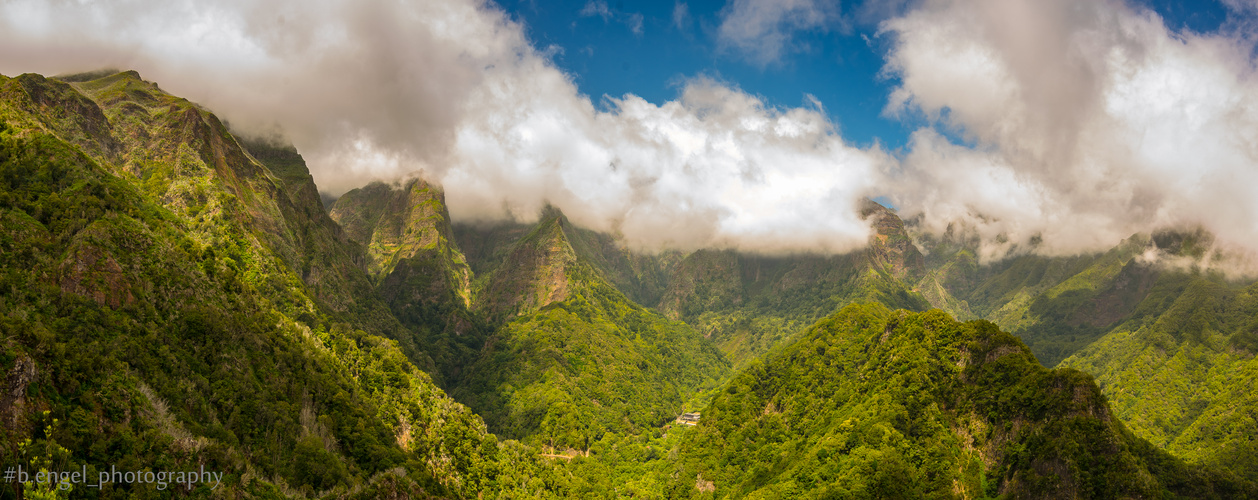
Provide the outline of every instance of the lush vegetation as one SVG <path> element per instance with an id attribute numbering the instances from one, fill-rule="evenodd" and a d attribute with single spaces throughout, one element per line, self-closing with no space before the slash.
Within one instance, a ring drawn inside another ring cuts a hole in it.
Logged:
<path id="1" fill-rule="evenodd" d="M 568 242 L 567 223 L 560 213 L 552 213 L 519 242 L 483 293 L 484 309 L 511 318 L 493 335 L 465 382 L 454 393 L 482 414 L 493 431 L 551 448 L 587 450 L 607 433 L 634 434 L 645 432 L 682 413 L 686 401 L 697 391 L 714 386 L 730 369 L 722 354 L 685 324 L 668 320 L 633 303 L 603 279 L 598 270 L 581 260 Z"/>
<path id="2" fill-rule="evenodd" d="M 207 206 L 192 211 L 186 197 L 167 197 L 171 187 L 152 192 L 144 176 L 128 175 L 127 142 L 144 134 L 129 135 L 69 84 L 30 75 L 0 81 L 0 280 L 0 367 L 5 373 L 0 450 L 4 463 L 60 468 L 80 464 L 149 470 L 205 467 L 226 473 L 225 495 L 271 496 L 339 491 L 365 497 L 387 494 L 465 496 L 479 492 L 545 488 L 529 482 L 549 474 L 533 453 L 488 435 L 480 418 L 448 398 L 390 341 L 342 320 L 361 317 L 337 311 L 316 298 L 274 242 L 273 226 L 239 199 L 251 196 L 263 206 L 280 203 L 260 198 L 282 194 L 279 186 L 245 195 L 244 185 L 233 187 L 222 177 L 240 178 L 252 170 L 259 185 L 270 175 L 240 150 L 229 154 L 217 149 L 234 145 L 203 134 L 213 128 L 187 127 L 191 132 L 169 149 L 171 155 L 152 160 L 151 169 L 175 172 L 169 183 L 200 182 Z M 93 491 L 104 497 L 161 496 L 157 489 L 124 485 Z M 130 86 L 147 85 L 131 73 L 112 76 Z M 157 90 L 123 93 L 142 102 Z M 0 492 L 5 497 L 15 494 L 16 482 Z M 189 106 L 204 125 L 208 114 Z M 130 102 L 121 97 L 112 104 L 127 108 Z M 338 258 L 333 251 L 311 260 Z M 66 101 L 85 108 L 73 114 Z M 278 220 L 297 212 L 277 211 Z"/>
<path id="3" fill-rule="evenodd" d="M 1114 412 L 1135 434 L 1191 462 L 1226 469 L 1251 480 L 1258 479 L 1254 439 L 1258 434 L 1257 400 L 1253 397 L 1255 317 L 1252 280 L 1236 281 L 1202 266 L 1212 237 L 1202 231 L 1160 231 L 1150 236 L 1135 235 L 1107 253 L 1060 258 L 1024 255 L 987 266 L 970 265 L 973 245 L 957 244 L 955 239 L 922 239 L 931 251 L 928 263 L 949 295 L 965 301 L 975 314 L 991 320 L 1024 340 L 1042 363 L 1076 368 L 1093 375 L 1113 405 Z"/>
<path id="4" fill-rule="evenodd" d="M 819 319 L 850 303 L 877 302 L 896 308 L 924 311 L 931 305 L 911 284 L 925 271 L 923 258 L 911 241 L 902 222 L 894 213 L 872 202 L 867 202 L 862 213 L 876 229 L 868 247 L 861 251 L 835 256 L 804 255 L 784 257 L 745 255 L 730 251 L 700 250 L 685 257 L 672 271 L 673 276 L 658 306 L 667 316 L 685 321 L 712 338 L 738 368 L 751 362 Z"/>
<path id="5" fill-rule="evenodd" d="M 1110 398 L 1116 413 L 1139 435 L 1189 461 L 1218 466 L 1258 482 L 1258 396 L 1253 389 L 1258 383 L 1258 285 L 1240 287 L 1214 274 L 1170 273 L 1162 276 L 1132 318 L 1092 345 L 1061 363 L 1094 373 Z"/>
<path id="6" fill-rule="evenodd" d="M 1253 494 L 1252 485 L 1230 481 L 1202 469 L 1190 467 L 1129 433 L 1113 416 L 1090 376 L 1070 369 L 1046 370 L 1017 339 L 985 321 L 958 323 L 940 311 L 917 313 L 889 310 L 879 305 L 852 305 L 818 323 L 806 333 L 736 376 L 704 411 L 703 420 L 683 442 L 668 493 L 675 497 L 833 498 L 1072 497 L 1095 498 L 1174 496 L 1200 498 Z"/>
<path id="7" fill-rule="evenodd" d="M 474 360 L 487 335 L 487 329 L 480 317 L 471 312 L 471 270 L 454 240 L 443 191 L 421 179 L 411 179 L 401 186 L 376 183 L 351 191 L 340 197 L 330 210 L 330 216 L 343 227 L 349 236 L 366 247 L 368 256 L 367 267 L 378 291 L 396 317 L 415 332 L 416 342 L 434 362 L 439 381 L 448 387 L 458 383 L 466 367 Z"/>

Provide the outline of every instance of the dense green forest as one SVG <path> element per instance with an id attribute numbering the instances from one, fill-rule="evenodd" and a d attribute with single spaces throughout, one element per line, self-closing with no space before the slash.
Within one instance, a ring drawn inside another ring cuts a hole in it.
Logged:
<path id="1" fill-rule="evenodd" d="M 493 335 L 479 360 L 470 367 L 468 381 L 454 392 L 485 417 L 493 430 L 534 443 L 585 450 L 607 432 L 640 434 L 682 413 L 686 400 L 697 391 L 714 387 L 729 371 L 729 364 L 715 347 L 686 325 L 634 304 L 605 280 L 596 268 L 584 262 L 573 249 L 566 229 L 570 224 L 561 214 L 551 213 L 517 244 L 505 264 L 492 276 L 483 293 L 487 310 L 513 317 Z"/>
<path id="2" fill-rule="evenodd" d="M 369 184 L 326 205 L 298 151 L 274 139 L 238 137 L 212 113 L 128 71 L 64 76 L 0 77 L 0 451 L 2 463 L 54 470 L 84 466 L 160 470 L 203 467 L 226 473 L 219 490 L 199 484 L 191 496 L 411 498 L 894 498 L 1093 497 L 1226 498 L 1258 495 L 1258 400 L 1251 389 L 1258 374 L 1258 286 L 1200 265 L 1211 236 L 1198 230 L 1135 235 L 1109 252 L 1060 258 L 1021 252 L 993 262 L 980 262 L 978 242 L 962 232 L 931 236 L 873 201 L 856 208 L 874 229 L 867 248 L 841 255 L 753 255 L 726 248 L 640 254 L 612 236 L 576 226 L 550 206 L 536 220 L 467 224 L 452 222 L 441 187 L 424 179 Z M 170 494 L 142 484 L 58 490 L 11 483 L 0 487 L 0 497 L 164 497 Z M 703 413 L 694 427 L 673 421 L 683 411 Z M 1161 266 L 1148 255 L 1172 256 L 1188 266 Z"/>
<path id="3" fill-rule="evenodd" d="M 1212 473 L 1191 467 L 1133 435 L 1111 414 L 1105 400 L 1088 375 L 1071 369 L 1045 370 L 1019 340 L 986 321 L 958 322 L 939 310 L 924 313 L 896 312 L 875 304 L 849 306 L 817 323 L 805 333 L 736 376 L 705 410 L 703 423 L 682 443 L 674 496 L 704 496 L 693 490 L 709 490 L 716 497 L 785 498 L 917 498 L 982 497 L 1101 498 L 1161 496 L 1166 493 L 1187 498 L 1226 498 L 1252 491 Z"/>

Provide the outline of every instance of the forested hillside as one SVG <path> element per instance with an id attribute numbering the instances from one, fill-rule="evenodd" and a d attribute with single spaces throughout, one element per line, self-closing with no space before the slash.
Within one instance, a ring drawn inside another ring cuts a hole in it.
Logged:
<path id="1" fill-rule="evenodd" d="M 687 322 L 711 338 L 737 366 L 742 366 L 762 355 L 819 319 L 850 303 L 877 302 L 893 307 L 914 310 L 927 310 L 931 304 L 911 286 L 925 269 L 922 256 L 910 239 L 901 220 L 891 210 L 867 200 L 860 211 L 875 229 L 866 249 L 842 255 L 761 256 L 730 251 L 700 250 L 690 254 L 676 266 L 658 307 L 667 316 Z"/>
<path id="2" fill-rule="evenodd" d="M 1134 315 L 1104 337 L 1061 363 L 1093 374 L 1110 399 L 1116 412 L 1137 434 L 1185 459 L 1230 470 L 1258 482 L 1258 392 L 1258 358 L 1258 284 L 1241 287 L 1218 276 L 1174 273 L 1162 275 Z"/>
<path id="3" fill-rule="evenodd" d="M 963 244 L 952 234 L 941 238 L 921 237 L 921 243 L 930 250 L 927 260 L 933 282 L 958 298 L 973 315 L 989 319 L 1022 339 L 1045 365 L 1077 368 L 1094 376 L 1112 405 L 1116 416 L 1137 435 L 1190 462 L 1224 468 L 1252 480 L 1258 478 L 1258 464 L 1253 459 L 1258 431 L 1258 402 L 1253 396 L 1255 319 L 1258 314 L 1251 301 L 1255 280 L 1209 267 L 1213 236 L 1201 230 L 1159 231 L 1151 235 L 1134 235 L 1106 253 L 1068 257 L 1019 256 L 981 266 L 973 261 L 975 243 Z"/>
<path id="4" fill-rule="evenodd" d="M 688 326 L 637 305 L 609 283 L 601 261 L 589 258 L 588 233 L 575 228 L 560 212 L 551 209 L 531 231 L 513 243 L 476 294 L 475 308 L 500 325 L 475 363 L 468 369 L 470 374 L 454 393 L 483 415 L 493 431 L 547 446 L 587 450 L 606 433 L 640 434 L 677 416 L 693 393 L 714 387 L 726 374 L 730 366 L 718 350 Z"/>
<path id="5" fill-rule="evenodd" d="M 831 498 L 945 498 L 949 497 L 1078 498 L 1160 497 L 1227 498 L 1254 494 L 1252 487 L 1186 464 L 1130 433 L 1112 413 L 1090 376 L 1072 369 L 1043 369 L 1020 341 L 986 321 L 958 322 L 941 312 L 892 311 L 880 305 L 851 305 L 817 323 L 809 331 L 736 376 L 705 410 L 701 424 L 682 442 L 671 497 Z"/>
<path id="6" fill-rule="evenodd" d="M 94 78 L 0 77 L 0 270 L 1 367 L 6 373 L 3 403 L 3 462 L 57 470 L 85 464 L 93 475 L 98 467 L 191 469 L 200 465 L 226 473 L 225 493 L 264 497 L 338 491 L 357 495 L 472 496 L 481 491 L 505 491 L 532 479 L 537 458 L 487 434 L 480 418 L 451 400 L 388 339 L 368 332 L 405 336 L 366 288 L 366 276 L 352 263 L 355 247 L 316 209 L 313 189 L 293 189 L 245 151 L 213 115 L 185 100 L 170 96 L 132 72 Z M 162 493 L 143 484 L 101 488 L 100 496 L 122 498 L 158 496 Z M 6 486 L 4 496 L 14 495 L 16 483 Z"/>

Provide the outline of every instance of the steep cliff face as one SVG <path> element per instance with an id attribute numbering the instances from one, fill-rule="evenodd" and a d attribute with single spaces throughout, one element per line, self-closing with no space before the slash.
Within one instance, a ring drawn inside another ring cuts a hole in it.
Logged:
<path id="1" fill-rule="evenodd" d="M 368 270 L 377 281 L 381 281 L 393 273 L 398 266 L 409 259 L 431 257 L 444 260 L 449 277 L 445 286 L 467 306 L 470 300 L 469 291 L 470 270 L 452 235 L 451 223 L 443 192 L 440 187 L 421 179 L 412 179 L 396 186 L 380 183 L 374 183 L 362 188 L 353 190 L 340 197 L 330 210 L 330 214 L 353 238 L 366 246 L 370 257 Z"/>
<path id="2" fill-rule="evenodd" d="M 486 331 L 482 323 L 471 311 L 471 270 L 454 239 L 443 191 L 437 186 L 420 179 L 413 179 L 397 185 L 375 183 L 346 193 L 337 200 L 329 212 L 331 218 L 340 224 L 349 236 L 367 249 L 367 268 L 373 279 L 375 288 L 397 318 L 416 331 L 416 343 L 434 359 L 443 378 L 457 379 L 483 343 Z"/>
<path id="3" fill-rule="evenodd" d="M 399 186 L 376 183 L 349 192 L 339 198 L 330 211 L 330 216 L 342 226 L 352 238 L 366 246 L 369 258 L 368 269 L 390 302 L 403 301 L 398 307 L 407 307 L 404 287 L 408 283 L 419 288 L 419 294 L 411 294 L 413 300 L 451 301 L 465 308 L 470 307 L 471 293 L 470 288 L 471 270 L 453 238 L 449 215 L 442 189 L 421 179 L 413 179 Z"/>
<path id="4" fill-rule="evenodd" d="M 529 233 L 515 243 L 503 263 L 499 265 L 489 278 L 483 292 L 478 295 L 476 308 L 493 321 L 500 322 L 535 312 L 548 305 L 566 300 L 578 288 L 584 286 L 583 280 L 588 278 L 591 271 L 587 266 L 577 266 L 578 258 L 569 241 L 565 228 L 571 224 L 557 211 L 549 211 Z"/>
<path id="5" fill-rule="evenodd" d="M 882 269 L 897 279 L 911 282 L 921 277 L 925 269 L 924 257 L 914 244 L 901 219 L 894 212 L 875 202 L 865 200 L 860 211 L 862 218 L 871 224 L 873 231 L 868 248 L 865 252 L 871 266 Z"/>

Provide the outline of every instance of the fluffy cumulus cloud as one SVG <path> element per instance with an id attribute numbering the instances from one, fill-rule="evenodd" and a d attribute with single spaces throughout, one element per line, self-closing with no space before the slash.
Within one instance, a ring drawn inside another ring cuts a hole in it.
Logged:
<path id="1" fill-rule="evenodd" d="M 445 184 L 455 218 L 533 217 L 547 201 L 584 226 L 618 232 L 639 249 L 733 246 L 754 251 L 849 250 L 864 244 L 869 230 L 854 209 L 862 196 L 885 194 L 928 229 L 964 228 L 982 238 L 989 259 L 1016 249 L 1062 254 L 1106 249 L 1132 234 L 1168 227 L 1202 227 L 1214 233 L 1221 248 L 1258 250 L 1258 80 L 1247 30 L 1228 29 L 1209 34 L 1170 31 L 1156 14 L 1117 0 L 924 0 L 895 12 L 880 28 L 893 41 L 884 71 L 897 82 L 887 114 L 925 116 L 928 122 L 896 156 L 847 145 L 817 105 L 777 109 L 727 83 L 697 77 L 686 83 L 677 99 L 656 105 L 633 95 L 605 98 L 597 106 L 496 6 L 476 0 L 174 1 L 133 0 L 118 2 L 0 0 L 0 73 L 61 73 L 109 66 L 136 69 L 169 91 L 203 103 L 245 131 L 285 134 L 306 157 L 321 188 L 334 193 L 419 170 Z M 767 61 L 788 51 L 798 30 L 828 29 L 837 16 L 834 3 L 733 0 L 723 11 L 717 41 Z M 1235 15 L 1250 11 L 1251 1 L 1235 0 Z M 604 2 L 591 2 L 595 16 Z"/>
<path id="2" fill-rule="evenodd" d="M 609 99 L 601 110 L 523 36 L 523 29 L 492 5 L 472 0 L 402 1 L 216 1 L 47 2 L 36 0 L 0 1 L 0 73 L 37 72 L 51 74 L 110 66 L 135 69 L 167 90 L 207 105 L 242 130 L 284 134 L 305 155 L 320 186 L 336 194 L 374 179 L 394 178 L 418 170 L 443 183 L 455 218 L 532 217 L 549 201 L 584 226 L 621 233 L 631 245 L 645 249 L 732 246 L 755 251 L 845 251 L 864 244 L 869 230 L 854 209 L 886 159 L 881 152 L 846 146 L 824 114 L 813 108 L 777 109 L 729 85 L 698 77 L 687 84 L 678 99 L 658 106 L 632 95 Z"/>
<path id="3" fill-rule="evenodd" d="M 1171 227 L 1203 227 L 1217 234 L 1222 247 L 1244 252 L 1258 248 L 1258 77 L 1248 44 L 1240 35 L 1171 32 L 1155 13 L 1118 1 L 1072 0 L 1045 2 L 1034 0 L 927 0 L 915 9 L 881 26 L 896 42 L 887 60 L 887 72 L 901 80 L 886 109 L 891 114 L 923 114 L 933 124 L 914 133 L 901 164 L 889 174 L 887 185 L 907 215 L 921 214 L 927 227 L 941 231 L 951 224 L 978 232 L 988 243 L 987 256 L 999 256 L 1017 245 L 1053 255 L 1108 248 L 1133 233 Z"/>
<path id="4" fill-rule="evenodd" d="M 869 189 L 884 155 L 846 146 L 823 115 L 815 109 L 774 110 L 752 96 L 704 78 L 689 82 L 680 99 L 657 106 L 632 95 L 610 100 L 610 111 L 597 111 L 556 72 L 536 72 L 528 82 L 506 75 L 480 88 L 470 102 L 468 126 L 460 128 L 457 145 L 462 155 L 445 180 L 452 211 L 470 214 L 504 205 L 521 216 L 537 212 L 543 199 L 562 207 L 577 207 L 566 212 L 578 224 L 615 230 L 642 248 L 695 247 L 713 244 L 767 252 L 802 250 L 843 251 L 865 244 L 868 226 L 853 215 L 856 203 Z M 514 103 L 511 120 L 500 119 L 506 103 Z"/>

